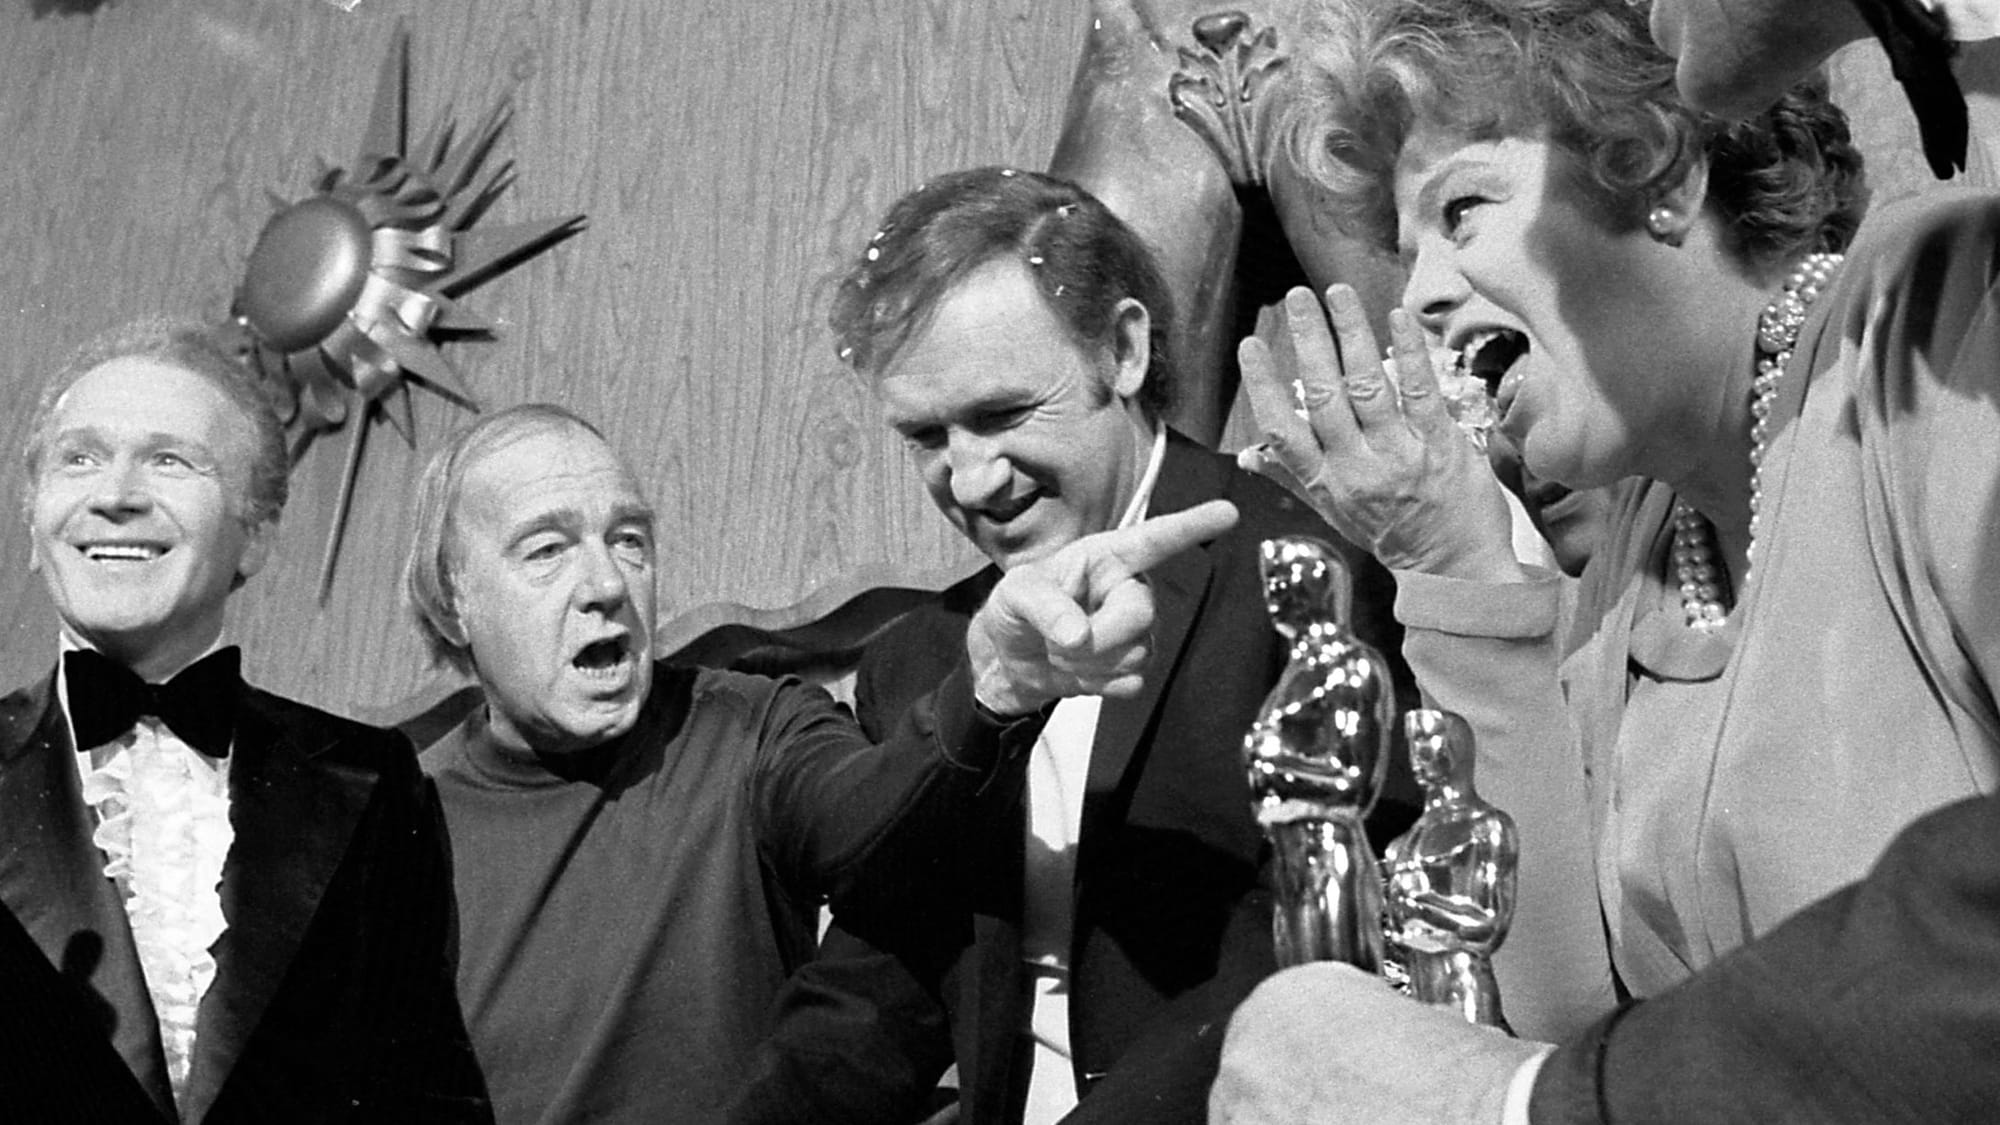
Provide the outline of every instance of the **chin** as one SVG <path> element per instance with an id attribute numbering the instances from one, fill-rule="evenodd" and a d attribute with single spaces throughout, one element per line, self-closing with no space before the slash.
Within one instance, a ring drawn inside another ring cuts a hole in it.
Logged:
<path id="1" fill-rule="evenodd" d="M 164 615 L 151 607 L 137 606 L 133 607 L 95 607 L 85 612 L 64 615 L 64 624 L 73 632 L 99 643 L 114 642 L 121 639 L 147 636 L 164 630 L 168 624 Z"/>
<path id="2" fill-rule="evenodd" d="M 620 737 L 632 730 L 637 722 L 644 698 L 643 693 L 635 692 L 631 697 L 606 714 L 600 714 L 598 718 L 597 739 L 602 741 Z"/>

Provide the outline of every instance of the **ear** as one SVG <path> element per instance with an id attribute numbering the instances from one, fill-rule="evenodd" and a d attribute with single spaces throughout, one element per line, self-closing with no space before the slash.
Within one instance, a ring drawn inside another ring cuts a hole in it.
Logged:
<path id="1" fill-rule="evenodd" d="M 470 655 L 466 632 L 462 622 L 462 614 L 456 598 L 452 598 L 452 603 L 445 611 L 431 618 L 430 623 L 439 635 L 450 645 L 464 651 Z"/>
<path id="2" fill-rule="evenodd" d="M 267 520 L 250 526 L 247 530 L 244 550 L 237 567 L 236 581 L 238 585 L 258 573 L 267 563 L 274 545 L 278 526 L 276 520 Z"/>
<path id="3" fill-rule="evenodd" d="M 1692 161 L 1679 181 L 1653 195 L 1645 217 L 1645 227 L 1655 240 L 1671 246 L 1680 246 L 1701 214 L 1706 202 L 1707 170 L 1706 161 L 1698 157 Z"/>
<path id="4" fill-rule="evenodd" d="M 1150 366 L 1150 314 L 1142 302 L 1127 296 L 1113 310 L 1112 338 L 1111 342 L 1115 367 L 1111 385 L 1117 397 L 1128 400 L 1134 398 L 1144 385 Z"/>

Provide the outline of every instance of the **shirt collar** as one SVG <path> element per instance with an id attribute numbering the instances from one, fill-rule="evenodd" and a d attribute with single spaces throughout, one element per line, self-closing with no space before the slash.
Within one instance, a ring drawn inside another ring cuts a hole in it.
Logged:
<path id="1" fill-rule="evenodd" d="M 1117 526 L 1121 529 L 1132 526 L 1145 519 L 1163 462 L 1167 439 L 1167 431 L 1164 424 L 1155 424 L 1148 462 L 1133 496 Z"/>

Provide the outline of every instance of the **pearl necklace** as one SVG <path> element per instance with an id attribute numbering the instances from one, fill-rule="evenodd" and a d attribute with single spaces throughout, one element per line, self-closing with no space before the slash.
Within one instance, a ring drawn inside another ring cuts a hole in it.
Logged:
<path id="1" fill-rule="evenodd" d="M 1812 253 L 1789 275 L 1780 294 L 1767 305 L 1759 317 L 1757 373 L 1752 383 L 1750 470 L 1749 532 L 1744 583 L 1746 589 L 1754 559 L 1761 501 L 1761 469 L 1769 437 L 1768 418 L 1810 305 L 1820 295 L 1843 260 L 1842 254 Z M 1729 611 L 1723 602 L 1724 586 L 1714 528 L 1704 516 L 1678 497 L 1674 500 L 1672 559 L 1688 627 L 1702 633 L 1716 633 L 1726 625 Z"/>

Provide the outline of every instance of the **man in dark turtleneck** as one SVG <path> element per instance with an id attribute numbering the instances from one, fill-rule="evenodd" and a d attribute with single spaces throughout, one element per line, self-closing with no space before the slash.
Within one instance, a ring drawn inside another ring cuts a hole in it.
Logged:
<path id="1" fill-rule="evenodd" d="M 1151 621 L 1151 597 L 1137 576 L 1160 558 L 1228 529 L 1234 511 L 1221 503 L 1087 540 L 1002 584 L 971 629 L 961 663 L 876 746 L 825 693 L 797 682 L 653 663 L 655 548 L 652 511 L 627 468 L 594 427 L 558 407 L 524 406 L 487 416 L 438 453 L 424 475 L 409 576 L 410 599 L 437 654 L 477 678 L 487 704 L 422 756 L 442 795 L 451 840 L 459 922 L 459 993 L 501 1122 L 718 1120 L 769 1025 L 772 1001 L 788 972 L 812 954 L 818 905 L 850 891 L 899 894 L 921 851 L 951 846 L 957 823 L 985 789 L 1004 789 L 1037 732 L 1043 706 L 1070 693 L 1136 690 Z"/>

